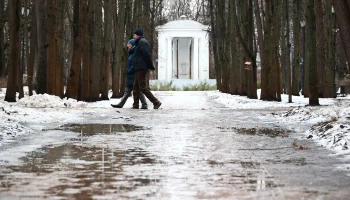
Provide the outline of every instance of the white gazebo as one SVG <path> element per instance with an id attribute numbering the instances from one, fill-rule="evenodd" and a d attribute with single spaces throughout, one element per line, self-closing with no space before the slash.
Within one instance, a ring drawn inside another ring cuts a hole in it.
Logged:
<path id="1" fill-rule="evenodd" d="M 209 79 L 209 43 L 208 26 L 207 26 L 195 21 L 186 19 L 186 17 L 183 17 L 179 20 L 169 22 L 164 25 L 157 27 L 158 35 L 158 80 L 163 80 L 167 81 L 177 79 L 188 79 L 205 80 Z"/>

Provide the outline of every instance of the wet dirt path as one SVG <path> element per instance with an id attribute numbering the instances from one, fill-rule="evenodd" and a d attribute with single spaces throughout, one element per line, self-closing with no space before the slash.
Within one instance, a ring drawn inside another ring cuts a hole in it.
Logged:
<path id="1" fill-rule="evenodd" d="M 101 109 L 95 114 L 96 110 L 77 112 L 77 120 L 67 124 L 47 124 L 47 128 L 25 138 L 14 144 L 0 150 L 0 199 L 348 199 L 350 194 L 350 169 L 341 167 L 348 163 L 342 161 L 340 157 L 330 156 L 330 152 L 310 141 L 296 139 L 307 127 L 295 127 L 294 124 L 282 123 L 277 118 L 269 117 L 271 113 L 281 111 L 261 110 L 232 110 L 222 106 L 205 96 L 205 93 L 166 93 L 158 95 L 164 104 L 162 110 Z M 186 105 L 181 105 L 173 99 L 186 98 Z"/>

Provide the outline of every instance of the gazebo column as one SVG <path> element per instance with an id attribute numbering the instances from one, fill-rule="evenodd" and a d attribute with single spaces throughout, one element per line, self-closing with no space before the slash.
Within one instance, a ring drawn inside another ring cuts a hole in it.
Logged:
<path id="1" fill-rule="evenodd" d="M 171 80 L 172 78 L 172 71 L 173 65 L 172 67 L 173 63 L 172 58 L 173 54 L 172 45 L 172 39 L 173 39 L 172 37 L 168 37 L 167 40 L 167 70 L 166 68 L 167 76 L 167 80 Z"/>
<path id="2" fill-rule="evenodd" d="M 193 52 L 193 62 L 192 75 L 192 79 L 199 79 L 199 72 L 198 74 L 199 70 L 199 40 L 196 36 L 194 39 Z"/>
<path id="3" fill-rule="evenodd" d="M 167 68 L 166 70 L 167 62 L 167 58 L 166 60 L 167 54 L 167 48 L 166 37 L 164 37 L 164 33 L 160 33 L 159 35 L 158 42 L 159 46 L 158 44 L 158 79 L 161 80 L 166 80 L 166 74 Z"/>
<path id="4" fill-rule="evenodd" d="M 172 58 L 173 62 L 172 67 L 171 71 L 172 69 L 172 74 L 171 78 L 173 79 L 173 78 L 177 79 L 179 77 L 174 77 L 179 75 L 175 72 L 177 72 L 177 65 L 178 67 L 177 58 L 178 57 L 177 52 L 178 52 L 177 45 L 178 38 L 173 38 L 172 43 L 172 49 L 173 55 L 172 53 L 173 57 L 172 56 L 173 60 Z"/>

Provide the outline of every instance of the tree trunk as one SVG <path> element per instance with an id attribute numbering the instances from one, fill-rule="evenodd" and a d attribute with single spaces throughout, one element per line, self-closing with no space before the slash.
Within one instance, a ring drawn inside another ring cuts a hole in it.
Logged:
<path id="1" fill-rule="evenodd" d="M 309 105 L 313 106 L 314 105 L 319 105 L 317 79 L 317 70 L 316 49 L 316 20 L 315 9 L 314 0 L 307 0 L 306 19 L 306 34 L 307 56 L 307 61 L 309 72 L 309 89 L 310 87 L 309 96 Z"/>
<path id="2" fill-rule="evenodd" d="M 264 39 L 262 23 L 261 15 L 260 11 L 259 4 L 258 0 L 254 0 L 254 8 L 255 6 L 254 13 L 256 18 L 255 20 L 257 28 L 257 34 L 259 49 L 260 58 L 261 66 L 264 66 L 263 62 L 264 54 Z"/>
<path id="3" fill-rule="evenodd" d="M 5 77 L 5 65 L 4 48 L 4 15 L 5 15 L 4 10 L 4 0 L 0 0 L 0 33 L 0 77 Z"/>
<path id="4" fill-rule="evenodd" d="M 293 0 L 293 39 L 294 44 L 292 73 L 292 95 L 297 96 L 299 96 L 299 85 L 300 57 L 300 52 L 301 54 L 300 47 L 300 15 L 299 11 L 301 10 L 300 4 L 301 4 L 300 0 Z"/>
<path id="5" fill-rule="evenodd" d="M 111 47 L 112 21 L 112 11 L 113 1 L 111 0 L 106 0 L 105 3 L 104 11 L 105 9 L 104 18 L 105 27 L 104 46 L 104 52 L 103 56 L 104 56 L 103 70 L 101 75 L 102 81 L 102 90 L 101 99 L 104 100 L 109 100 L 108 93 L 109 88 L 110 64 Z"/>
<path id="6" fill-rule="evenodd" d="M 142 8 L 142 0 L 134 0 L 133 11 L 133 18 L 132 23 L 133 31 L 135 30 L 133 29 L 140 27 L 140 20 L 142 20 L 141 16 Z"/>
<path id="7" fill-rule="evenodd" d="M 111 98 L 116 98 L 120 97 L 123 93 L 126 82 L 126 70 L 127 54 L 125 46 L 124 38 L 125 30 L 125 17 L 126 11 L 125 13 L 126 5 L 126 0 L 119 0 L 118 3 L 118 15 L 117 26 L 115 31 L 117 31 L 116 36 L 116 61 L 115 65 L 113 69 L 113 93 Z M 118 80 L 118 77 L 120 77 L 120 80 Z M 140 5 L 136 5 L 134 6 L 138 6 Z"/>
<path id="8" fill-rule="evenodd" d="M 142 3 L 142 20 L 142 24 L 141 28 L 143 29 L 144 36 L 149 39 L 149 43 L 150 45 L 152 44 L 151 41 L 150 34 L 152 30 L 150 28 L 150 0 L 143 0 Z"/>
<path id="9" fill-rule="evenodd" d="M 57 5 L 58 7 L 58 16 L 57 21 L 58 19 L 57 49 L 57 56 L 56 77 L 56 95 L 62 98 L 64 97 L 64 67 L 65 51 L 64 53 L 65 41 L 64 36 L 65 32 L 64 28 L 65 10 L 64 8 L 66 4 L 66 0 L 59 0 Z"/>
<path id="10" fill-rule="evenodd" d="M 237 55 L 237 50 L 236 46 L 237 44 L 235 39 L 231 39 L 229 42 L 230 46 L 230 54 L 229 58 L 230 60 L 229 77 L 229 93 L 232 94 L 236 94 L 238 93 L 237 88 L 236 70 L 237 68 L 237 59 L 236 53 Z M 228 22 L 229 38 L 236 38 L 236 30 L 234 22 L 234 18 L 235 8 L 234 1 L 229 1 L 229 6 L 228 4 L 229 10 L 228 16 L 229 16 Z"/>
<path id="11" fill-rule="evenodd" d="M 37 88 L 37 92 L 38 94 L 42 94 L 47 93 L 47 40 L 47 32 L 46 21 L 47 23 L 46 14 L 46 9 L 47 7 L 46 0 L 37 0 L 36 4 L 37 20 L 38 51 L 38 57 Z"/>
<path id="12" fill-rule="evenodd" d="M 98 101 L 100 98 L 100 80 L 101 62 L 102 56 L 101 58 L 102 48 L 102 0 L 96 0 L 98 1 L 94 1 L 94 28 L 93 26 L 94 31 L 93 38 L 92 37 L 93 45 L 93 52 L 92 63 L 92 67 L 90 75 L 91 76 L 90 80 L 92 81 L 91 84 L 91 99 L 94 103 L 94 101 Z"/>
<path id="13" fill-rule="evenodd" d="M 324 9 L 321 1 L 319 0 L 315 0 L 315 4 L 316 8 L 315 12 L 316 16 L 316 47 L 317 68 L 318 86 L 318 91 L 319 97 L 324 97 L 324 91 L 328 84 L 326 83 L 325 68 L 327 67 L 326 54 L 326 39 L 324 29 L 325 31 L 324 18 Z"/>
<path id="14" fill-rule="evenodd" d="M 332 0 L 333 4 L 336 15 L 337 21 L 338 26 L 340 31 L 340 35 L 344 44 L 345 54 L 346 52 L 347 58 L 347 62 L 350 63 L 350 16 L 350 5 L 349 0 Z"/>
<path id="15" fill-rule="evenodd" d="M 57 29 L 56 15 L 57 11 L 57 4 L 56 0 L 49 0 L 48 3 L 48 8 L 47 25 L 48 29 L 47 34 L 48 42 L 47 53 L 48 57 L 47 74 L 47 90 L 48 94 L 54 95 L 58 95 L 58 93 L 56 90 L 56 85 L 57 75 L 56 71 L 57 49 L 57 41 L 56 37 Z"/>
<path id="16" fill-rule="evenodd" d="M 214 0 L 209 0 L 209 6 L 210 14 L 212 31 L 211 32 L 212 43 L 213 47 L 214 61 L 216 76 L 217 87 L 220 92 L 221 90 L 221 82 L 220 67 L 218 55 L 218 38 L 216 28 L 217 30 L 217 24 L 215 23 L 216 19 L 215 9 Z"/>
<path id="17" fill-rule="evenodd" d="M 292 83 L 291 76 L 292 78 L 291 71 L 290 54 L 291 43 L 290 42 L 290 31 L 289 14 L 289 1 L 287 0 L 285 0 L 286 18 L 286 39 L 287 43 L 286 58 L 286 63 L 287 75 L 286 79 L 287 85 L 286 83 L 288 94 L 288 102 L 291 103 L 292 103 Z"/>
<path id="18" fill-rule="evenodd" d="M 335 52 L 335 42 L 333 38 L 334 34 L 333 27 L 333 25 L 335 25 L 332 14 L 332 5 L 330 1 L 325 1 L 324 8 L 324 30 L 322 30 L 325 36 L 325 42 L 324 40 L 325 46 L 324 45 L 325 51 L 325 55 L 324 57 L 326 58 L 325 65 L 325 71 L 324 75 L 325 80 L 324 82 L 323 97 L 326 98 L 330 98 L 337 97 L 333 95 L 335 87 L 333 88 L 335 81 L 333 78 L 335 79 L 335 73 L 336 73 L 333 69 L 336 61 Z"/>
<path id="19" fill-rule="evenodd" d="M 13 0 L 9 2 L 9 6 L 10 28 L 10 37 L 11 35 L 10 42 L 11 53 L 10 56 L 10 63 L 8 73 L 7 88 L 6 92 L 5 101 L 12 102 L 16 102 L 16 91 L 18 84 L 18 76 L 20 67 L 19 65 L 20 61 L 21 41 L 21 9 L 22 5 L 21 4 L 21 0 Z"/>
<path id="20" fill-rule="evenodd" d="M 81 61 L 82 53 L 84 46 L 84 41 L 87 23 L 88 21 L 88 0 L 78 0 L 74 2 L 74 15 L 73 24 L 74 28 L 73 49 L 73 55 L 71 63 L 71 67 L 69 75 L 66 94 L 65 96 L 69 98 L 78 99 L 79 89 L 79 85 L 81 69 Z"/>
<path id="21" fill-rule="evenodd" d="M 25 54 L 24 59 L 25 57 L 25 68 L 27 72 L 28 70 L 30 58 L 29 60 L 29 41 L 28 26 L 29 22 L 28 21 L 28 7 L 30 7 L 30 3 L 29 5 L 28 0 L 25 0 L 24 3 L 24 26 L 23 24 L 24 28 L 25 48 Z M 28 73 L 27 75 L 27 84 L 28 82 Z"/>
<path id="22" fill-rule="evenodd" d="M 133 37 L 133 33 L 135 28 L 133 25 L 133 14 L 132 10 L 133 11 L 132 7 L 133 5 L 133 1 L 127 1 L 126 8 L 126 34 L 127 38 L 131 38 Z"/>
<path id="23" fill-rule="evenodd" d="M 280 17 L 281 12 L 280 5 L 282 3 L 277 0 L 268 0 L 264 3 L 266 8 L 265 11 L 264 36 L 264 64 L 267 66 L 263 66 L 261 87 L 261 95 L 260 100 L 276 101 L 280 101 L 281 96 L 280 91 L 280 66 L 278 58 L 278 43 L 279 39 L 281 22 Z"/>
<path id="24" fill-rule="evenodd" d="M 248 70 L 248 81 L 249 79 L 248 88 L 248 92 L 247 94 L 248 98 L 253 99 L 257 99 L 257 73 L 256 56 L 255 58 L 256 52 L 254 52 L 254 37 L 255 33 L 254 28 L 254 21 L 253 4 L 253 0 L 249 0 L 248 11 L 248 49 L 249 47 L 248 55 L 249 59 L 252 63 L 251 70 Z M 254 55 L 254 58 L 251 58 L 251 55 Z"/>
<path id="25" fill-rule="evenodd" d="M 29 64 L 27 68 L 27 78 L 29 94 L 31 97 L 33 94 L 33 84 L 34 70 L 34 66 L 37 50 L 38 41 L 37 40 L 37 18 L 36 5 L 36 1 L 33 1 L 32 6 L 32 14 L 31 29 L 30 48 L 30 60 Z"/>
<path id="26" fill-rule="evenodd" d="M 84 47 L 82 55 L 82 62 L 83 60 L 81 71 L 80 85 L 81 85 L 79 92 L 80 92 L 80 98 L 82 101 L 91 102 L 91 86 L 92 80 L 91 82 L 92 58 L 93 41 L 90 39 L 93 38 L 93 32 L 94 20 L 93 13 L 94 5 L 93 3 L 89 3 L 88 8 L 89 12 L 88 14 L 88 18 L 89 22 L 87 26 L 87 30 L 85 35 L 83 39 L 84 41 Z"/>

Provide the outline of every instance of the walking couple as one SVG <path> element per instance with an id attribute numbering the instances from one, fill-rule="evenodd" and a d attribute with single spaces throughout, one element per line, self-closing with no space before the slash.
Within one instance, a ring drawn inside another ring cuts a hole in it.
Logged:
<path id="1" fill-rule="evenodd" d="M 124 95 L 121 99 L 120 103 L 116 104 L 112 104 L 113 107 L 118 108 L 122 108 L 126 102 L 129 97 L 131 96 L 131 92 L 133 92 L 134 102 L 132 108 L 135 109 L 139 109 L 139 101 L 141 101 L 141 109 L 148 109 L 148 107 L 145 96 L 153 103 L 154 109 L 158 109 L 162 104 L 151 92 L 148 86 L 147 80 L 147 74 L 149 70 L 154 70 L 155 68 L 152 61 L 150 50 L 147 40 L 143 36 L 143 32 L 141 28 L 137 28 L 133 35 L 133 39 L 129 40 L 127 45 L 129 54 L 127 66 L 127 81 Z"/>

